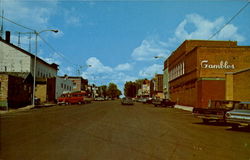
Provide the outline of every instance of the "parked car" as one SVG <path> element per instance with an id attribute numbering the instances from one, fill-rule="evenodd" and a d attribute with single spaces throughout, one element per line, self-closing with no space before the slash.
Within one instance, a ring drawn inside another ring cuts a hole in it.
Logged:
<path id="1" fill-rule="evenodd" d="M 166 99 L 161 99 L 157 98 L 159 99 L 154 99 L 152 102 L 152 103 L 155 107 L 160 106 L 165 107 L 169 107 L 173 108 L 174 107 L 176 103 L 171 101 L 172 100 Z"/>
<path id="2" fill-rule="evenodd" d="M 208 123 L 210 121 L 214 120 L 218 122 L 225 122 L 225 116 L 226 112 L 227 112 L 234 109 L 235 105 L 240 103 L 240 101 L 224 100 L 213 100 L 209 103 L 208 108 L 194 108 L 192 114 L 197 118 L 198 118 L 202 119 L 204 123 Z"/>
<path id="3" fill-rule="evenodd" d="M 152 104 L 153 99 L 150 97 L 146 99 L 146 103 L 148 104 Z"/>
<path id="4" fill-rule="evenodd" d="M 124 105 L 133 105 L 134 103 L 132 99 L 133 98 L 128 98 L 126 97 L 121 99 L 121 104 Z"/>
<path id="5" fill-rule="evenodd" d="M 232 126 L 232 128 L 238 128 L 240 126 L 250 126 L 250 102 L 239 102 L 241 103 L 237 104 L 233 110 L 227 112 L 226 115 L 226 122 L 230 123 Z"/>
<path id="6" fill-rule="evenodd" d="M 97 97 L 96 96 L 95 101 L 104 101 L 105 100 L 104 97 Z"/>
<path id="7" fill-rule="evenodd" d="M 59 97 L 57 99 L 57 104 L 61 105 L 62 104 L 80 104 L 85 103 L 84 99 L 85 93 L 79 92 L 75 92 L 73 93 L 67 93 L 63 94 Z"/>

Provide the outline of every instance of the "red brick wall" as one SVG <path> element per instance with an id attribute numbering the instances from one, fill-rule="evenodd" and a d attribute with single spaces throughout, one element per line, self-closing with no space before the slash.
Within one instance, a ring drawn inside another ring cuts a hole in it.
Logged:
<path id="1" fill-rule="evenodd" d="M 16 108 L 22 107 L 27 105 L 31 104 L 32 85 L 32 83 L 24 83 L 24 79 L 19 77 L 9 76 L 8 83 L 8 103 L 9 107 Z"/>
<path id="2" fill-rule="evenodd" d="M 198 94 L 197 96 L 198 102 L 196 107 L 198 107 L 207 108 L 209 100 L 224 100 L 225 98 L 225 80 L 199 80 L 197 83 Z"/>

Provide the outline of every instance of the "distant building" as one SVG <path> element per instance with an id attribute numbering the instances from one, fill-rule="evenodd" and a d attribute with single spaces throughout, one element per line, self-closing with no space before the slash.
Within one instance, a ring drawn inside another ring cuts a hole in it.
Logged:
<path id="1" fill-rule="evenodd" d="M 150 80 L 144 80 L 142 84 L 141 91 L 141 96 L 144 97 L 149 97 L 150 95 Z"/>
<path id="2" fill-rule="evenodd" d="M 67 78 L 73 82 L 73 87 L 72 91 L 86 91 L 88 87 L 88 80 L 86 79 L 81 78 L 83 77 L 75 76 L 70 76 Z"/>
<path id="3" fill-rule="evenodd" d="M 155 97 L 159 98 L 163 98 L 163 74 L 156 74 L 154 80 L 155 78 L 154 93 Z"/>
<path id="4" fill-rule="evenodd" d="M 167 62 L 167 66 L 163 67 L 168 69 L 169 87 L 170 98 L 178 104 L 196 107 L 207 107 L 210 100 L 222 100 L 226 99 L 226 80 L 225 73 L 230 72 L 237 72 L 250 67 L 250 46 L 238 46 L 236 41 L 219 41 L 197 40 L 186 40 L 168 57 Z M 246 74 L 242 74 L 242 81 L 239 82 L 239 84 L 245 83 L 246 81 L 250 81 L 250 77 Z M 244 93 L 246 90 L 246 88 L 242 88 Z"/>
<path id="5" fill-rule="evenodd" d="M 73 91 L 73 84 L 72 80 L 69 79 L 67 75 L 64 76 L 56 77 L 56 98 L 57 98 L 63 94 L 64 93 L 68 93 Z"/>

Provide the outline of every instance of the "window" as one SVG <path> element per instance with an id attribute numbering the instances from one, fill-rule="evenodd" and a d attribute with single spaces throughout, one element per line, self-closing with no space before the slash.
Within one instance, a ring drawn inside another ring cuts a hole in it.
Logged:
<path id="1" fill-rule="evenodd" d="M 77 88 L 76 83 L 73 83 L 73 88 Z"/>

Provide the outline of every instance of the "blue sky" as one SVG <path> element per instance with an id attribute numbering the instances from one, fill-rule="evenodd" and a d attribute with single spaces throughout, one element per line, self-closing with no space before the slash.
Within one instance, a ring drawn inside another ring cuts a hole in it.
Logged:
<path id="1" fill-rule="evenodd" d="M 103 85 L 112 82 L 116 83 L 121 90 L 125 81 L 132 81 L 141 78 L 151 78 L 156 73 L 162 73 L 164 59 L 154 59 L 154 56 L 160 56 L 167 57 L 186 39 L 207 39 L 218 30 L 245 5 L 248 1 L 232 0 L 214 0 L 210 1 L 206 0 L 180 0 L 136 1 L 132 0 L 106 1 L 60 0 L 0 0 L 1 9 L 4 9 L 4 17 L 5 17 L 30 28 L 40 31 L 46 29 L 58 29 L 60 32 L 56 34 L 47 32 L 41 33 L 41 37 L 49 43 L 50 47 L 41 40 L 39 40 L 39 56 L 50 63 L 54 62 L 60 65 L 59 75 L 67 74 L 71 76 L 82 76 L 88 79 L 90 83 L 94 83 L 98 85 Z M 227 40 L 238 41 L 238 45 L 250 45 L 250 5 L 248 5 L 237 17 L 218 34 L 212 39 L 217 40 Z M 18 27 L 4 20 L 4 29 L 12 31 L 12 43 L 17 44 L 17 32 L 29 32 L 29 30 Z M 28 50 L 29 39 L 27 34 L 21 34 L 21 47 Z M 34 37 L 33 35 L 31 46 L 32 53 L 34 51 Z"/>

